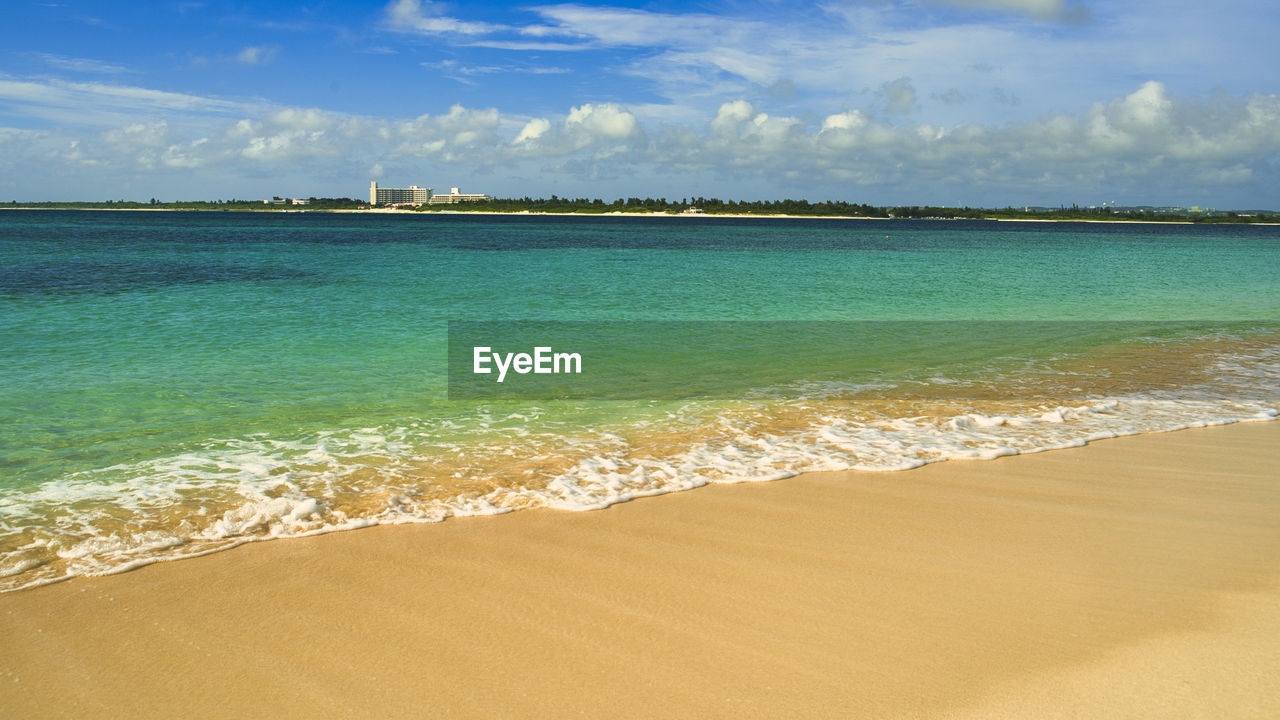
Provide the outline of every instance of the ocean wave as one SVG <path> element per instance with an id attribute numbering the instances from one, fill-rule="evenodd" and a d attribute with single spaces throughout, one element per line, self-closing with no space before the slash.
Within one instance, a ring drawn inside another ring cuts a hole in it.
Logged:
<path id="1" fill-rule="evenodd" d="M 711 484 L 777 480 L 803 472 L 833 470 L 899 471 L 947 460 L 983 460 L 1081 445 L 1103 438 L 1236 422 L 1275 420 L 1280 373 L 1280 348 L 1266 345 L 1217 353 L 1186 376 L 1195 381 L 1155 381 L 1137 391 L 1090 395 L 1087 375 L 1036 371 L 1019 378 L 1002 377 L 992 393 L 992 381 L 928 376 L 926 380 L 872 385 L 809 384 L 736 402 L 659 408 L 616 425 L 577 425 L 539 406 L 505 412 L 483 406 L 470 415 L 324 432 L 297 438 L 254 436 L 205 443 L 186 452 L 72 474 L 31 488 L 0 491 L 0 589 L 10 590 L 74 577 L 118 572 L 154 562 L 197 556 L 260 540 L 305 536 L 383 524 L 438 522 L 451 517 L 500 514 L 533 507 L 580 511 Z"/>

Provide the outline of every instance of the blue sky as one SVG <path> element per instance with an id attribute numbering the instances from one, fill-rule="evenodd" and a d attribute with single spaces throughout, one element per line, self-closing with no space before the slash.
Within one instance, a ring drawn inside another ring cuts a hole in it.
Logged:
<path id="1" fill-rule="evenodd" d="M 269 195 L 362 197 L 371 178 L 391 187 L 414 184 L 507 196 L 808 198 L 891 204 L 1194 204 L 1226 208 L 1280 208 L 1280 21 L 1280 8 L 1257 1 L 1136 0 L 1122 4 L 1068 0 L 833 0 L 823 3 L 755 1 L 584 4 L 388 2 L 34 2 L 11 0 L 0 44 L 0 200 L 260 198 Z"/>

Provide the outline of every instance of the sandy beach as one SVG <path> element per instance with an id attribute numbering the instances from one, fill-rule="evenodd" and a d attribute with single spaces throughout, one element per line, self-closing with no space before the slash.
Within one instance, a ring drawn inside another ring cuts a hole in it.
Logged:
<path id="1" fill-rule="evenodd" d="M 589 717 L 865 717 L 869 718 L 1278 717 L 1280 709 L 1280 422 L 1236 425 L 1102 441 L 1083 448 L 979 462 L 948 462 L 897 473 L 816 473 L 771 483 L 719 486 L 582 513 L 535 511 L 427 525 L 387 527 L 252 545 L 206 557 L 0 595 L 0 715 L 7 717 Z"/>

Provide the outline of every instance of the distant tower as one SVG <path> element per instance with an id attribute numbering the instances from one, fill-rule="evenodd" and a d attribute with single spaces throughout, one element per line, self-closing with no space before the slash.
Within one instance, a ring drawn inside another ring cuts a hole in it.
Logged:
<path id="1" fill-rule="evenodd" d="M 369 201 L 371 205 L 377 205 L 377 192 L 378 186 L 376 181 L 371 181 L 370 188 L 370 199 Z"/>

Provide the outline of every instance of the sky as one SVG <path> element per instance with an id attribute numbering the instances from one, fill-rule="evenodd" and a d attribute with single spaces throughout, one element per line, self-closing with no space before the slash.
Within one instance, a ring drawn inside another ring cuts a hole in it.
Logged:
<path id="1" fill-rule="evenodd" d="M 367 197 L 370 180 L 392 187 L 415 185 L 508 197 L 629 197 L 840 200 L 885 205 L 1196 205 L 1226 209 L 1280 208 L 1280 6 L 1259 0 L 834 0 L 819 2 L 740 0 L 542 4 L 535 2 L 143 2 L 7 1 L 0 43 L 0 201 Z"/>

